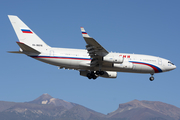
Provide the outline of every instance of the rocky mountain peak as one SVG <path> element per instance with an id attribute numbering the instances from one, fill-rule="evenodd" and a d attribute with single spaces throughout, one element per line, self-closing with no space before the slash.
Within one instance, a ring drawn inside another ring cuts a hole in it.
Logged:
<path id="1" fill-rule="evenodd" d="M 134 101 L 127 102 L 129 103 L 119 104 L 119 108 L 117 109 L 126 110 L 128 109 L 129 110 L 133 108 L 142 107 L 143 107 L 143 105 L 141 101 L 137 100 L 132 100 Z"/>
<path id="2" fill-rule="evenodd" d="M 171 105 L 157 101 L 148 101 L 144 100 L 142 101 L 136 100 L 134 100 L 123 104 L 119 104 L 119 106 L 117 110 L 113 112 L 108 114 L 108 116 L 112 117 L 113 116 L 117 116 L 121 114 L 121 115 L 125 115 L 125 113 L 129 114 L 131 113 L 135 114 L 137 112 L 137 111 L 141 113 L 141 112 L 145 111 L 150 113 L 150 114 L 154 115 L 154 113 L 157 113 L 162 116 L 169 116 L 176 119 L 179 119 L 180 111 L 180 109 L 172 105 Z M 134 112 L 135 110 L 136 112 Z"/>
<path id="3" fill-rule="evenodd" d="M 43 94 L 38 98 L 45 99 L 49 99 L 54 98 L 47 93 L 45 93 Z"/>
<path id="4" fill-rule="evenodd" d="M 42 95 L 34 100 L 29 102 L 29 103 L 42 104 L 47 104 L 50 100 L 50 99 L 54 98 L 53 97 L 46 93 Z"/>
<path id="5" fill-rule="evenodd" d="M 67 109 L 70 109 L 76 105 L 76 104 L 59 99 L 55 98 L 54 98 L 48 94 L 46 93 L 42 95 L 34 100 L 29 102 L 29 103 L 40 104 L 47 104 L 57 106 L 62 106 Z"/>

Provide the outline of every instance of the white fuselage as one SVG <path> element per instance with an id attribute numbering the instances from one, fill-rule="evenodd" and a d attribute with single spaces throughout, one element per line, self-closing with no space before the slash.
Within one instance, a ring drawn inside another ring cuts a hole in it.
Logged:
<path id="1" fill-rule="evenodd" d="M 122 64 L 115 63 L 103 62 L 102 67 L 101 65 L 101 70 L 106 71 L 128 72 L 137 73 L 148 73 L 152 74 L 156 73 L 165 72 L 170 70 L 175 69 L 176 66 L 174 65 L 168 60 L 158 57 L 153 56 L 136 54 L 118 53 L 108 53 L 114 56 L 123 56 L 124 60 Z M 78 49 L 56 48 L 49 48 L 51 49 L 45 51 L 38 55 L 30 54 L 26 54 L 29 56 L 36 59 L 46 63 L 51 64 L 57 66 L 61 68 L 71 69 L 80 70 L 92 70 L 94 71 L 99 70 L 99 67 L 90 67 L 91 59 L 87 51 L 88 50 Z"/>
<path id="2" fill-rule="evenodd" d="M 8 16 L 17 36 L 19 40 L 17 43 L 21 49 L 18 51 L 10 51 L 10 53 L 22 53 L 34 58 L 43 62 L 57 66 L 60 68 L 71 69 L 79 70 L 80 75 L 88 77 L 90 79 L 96 79 L 98 76 L 108 78 L 117 78 L 117 72 L 121 72 L 142 73 L 150 73 L 151 75 L 150 80 L 152 81 L 154 80 L 153 73 L 159 73 L 164 72 L 172 70 L 176 68 L 176 66 L 168 60 L 158 57 L 153 56 L 136 54 L 118 53 L 110 53 L 93 38 L 89 36 L 83 27 L 80 28 L 83 37 L 86 43 L 86 50 L 78 49 L 57 48 L 51 47 L 48 45 L 35 34 L 25 23 L 16 16 L 12 15 L 8 15 Z"/>

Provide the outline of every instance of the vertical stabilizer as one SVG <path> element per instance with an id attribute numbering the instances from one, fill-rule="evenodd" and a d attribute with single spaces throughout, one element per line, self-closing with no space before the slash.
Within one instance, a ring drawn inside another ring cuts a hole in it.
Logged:
<path id="1" fill-rule="evenodd" d="M 12 15 L 8 15 L 9 18 L 12 25 L 19 40 L 19 42 L 20 42 L 38 51 L 41 51 L 42 52 L 51 47 L 49 46 L 34 33 L 27 25 L 16 16 Z"/>

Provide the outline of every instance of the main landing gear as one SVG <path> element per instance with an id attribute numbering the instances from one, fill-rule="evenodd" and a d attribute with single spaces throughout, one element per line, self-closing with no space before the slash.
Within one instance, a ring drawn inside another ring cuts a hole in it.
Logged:
<path id="1" fill-rule="evenodd" d="M 153 75 L 155 74 L 151 74 L 151 77 L 148 79 L 151 81 L 155 80 L 154 79 Z"/>
<path id="2" fill-rule="evenodd" d="M 87 77 L 90 79 L 94 79 L 95 80 L 99 75 L 103 75 L 104 73 L 104 71 L 91 71 L 91 72 L 87 74 Z"/>

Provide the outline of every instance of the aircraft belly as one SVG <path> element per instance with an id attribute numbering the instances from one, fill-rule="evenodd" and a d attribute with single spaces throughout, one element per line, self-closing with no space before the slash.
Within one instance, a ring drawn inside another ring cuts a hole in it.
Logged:
<path id="1" fill-rule="evenodd" d="M 153 68 L 152 68 L 148 66 L 142 65 L 141 70 L 142 73 L 154 73 L 154 72 Z"/>
<path id="2" fill-rule="evenodd" d="M 53 65 L 61 67 L 69 67 L 73 69 L 73 68 L 76 69 L 80 69 L 84 68 L 85 69 L 89 69 L 86 67 L 90 67 L 88 66 L 90 63 L 90 61 L 78 60 L 65 59 L 61 59 L 49 58 L 34 58 L 36 59 L 43 62 Z"/>
<path id="3" fill-rule="evenodd" d="M 46 58 L 34 58 L 36 59 L 43 62 L 53 65 L 58 66 L 65 65 L 69 64 L 70 66 L 71 64 L 70 65 L 71 62 L 67 60 L 58 59 Z"/>
<path id="4" fill-rule="evenodd" d="M 134 71 L 136 71 L 140 73 L 154 73 L 153 67 L 152 69 L 151 67 L 144 65 L 138 64 L 134 64 Z"/>

